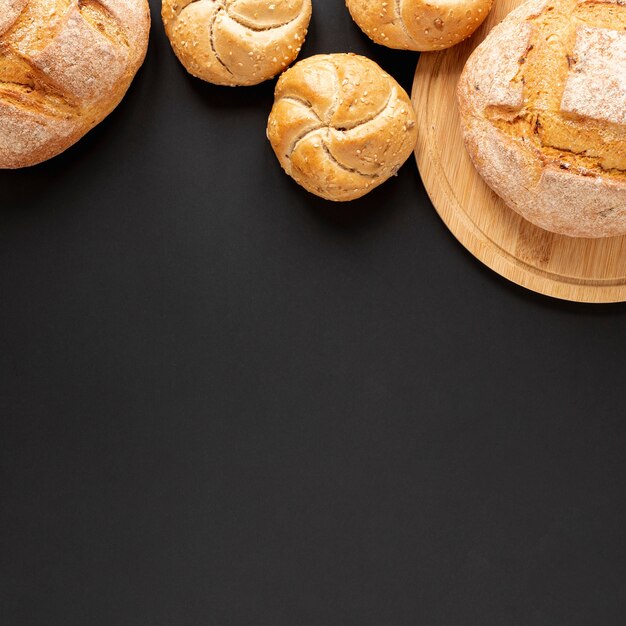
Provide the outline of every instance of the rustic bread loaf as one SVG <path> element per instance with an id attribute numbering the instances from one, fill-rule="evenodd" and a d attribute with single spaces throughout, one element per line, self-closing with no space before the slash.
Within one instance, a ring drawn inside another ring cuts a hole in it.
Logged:
<path id="1" fill-rule="evenodd" d="M 347 7 L 356 23 L 374 42 L 393 48 L 427 51 L 437 50 L 453 46 L 469 36 L 477 29 L 490 11 L 494 0 L 346 0 Z"/>
<path id="2" fill-rule="evenodd" d="M 0 168 L 16 168 L 35 164 L 58 154 L 74 143 L 114 109 L 127 90 L 146 53 L 150 20 L 147 0 L 0 0 Z"/>
<path id="3" fill-rule="evenodd" d="M 530 0 L 514 11 L 490 33 L 469 59 L 459 82 L 458 95 L 464 135 L 469 154 L 480 174 L 508 205 L 530 221 L 547 230 L 575 237 L 605 237 L 626 233 L 626 3 L 622 0 Z"/>
<path id="4" fill-rule="evenodd" d="M 257 84 L 273 77 L 295 60 L 304 41 L 311 16 L 311 0 L 162 0 L 162 15 L 166 31 L 174 51 L 181 62 L 192 75 L 215 84 L 232 86 Z"/>
<path id="5" fill-rule="evenodd" d="M 396 81 L 371 60 L 352 54 L 330 54 L 311 57 L 299 62 L 281 76 L 276 86 L 275 101 L 268 122 L 268 138 L 284 170 L 307 190 L 329 200 L 341 201 L 359 198 L 394 175 L 414 149 L 416 138 L 416 120 L 409 97 Z"/>

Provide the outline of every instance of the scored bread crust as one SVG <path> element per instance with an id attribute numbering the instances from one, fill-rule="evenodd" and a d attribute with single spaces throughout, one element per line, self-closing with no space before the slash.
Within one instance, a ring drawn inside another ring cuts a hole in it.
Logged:
<path id="1" fill-rule="evenodd" d="M 453 46 L 471 35 L 485 19 L 491 8 L 494 0 L 346 0 L 346 4 L 351 15 L 360 28 L 376 43 L 392 48 L 425 51 L 439 50 Z"/>
<path id="2" fill-rule="evenodd" d="M 312 12 L 311 0 L 203 0 L 162 0 L 162 17 L 167 35 L 176 55 L 189 73 L 210 83 L 228 86 L 245 86 L 254 85 L 274 77 L 295 60 L 305 39 Z"/>
<path id="3" fill-rule="evenodd" d="M 147 0 L 0 0 L 0 168 L 17 168 L 33 165 L 55 156 L 73 144 L 111 112 L 122 99 L 145 56 L 150 22 Z"/>
<path id="4" fill-rule="evenodd" d="M 549 231 L 574 237 L 598 238 L 626 234 L 626 3 L 622 0 L 530 0 L 509 14 L 476 49 L 467 62 L 458 84 L 458 96 L 464 139 L 471 159 L 484 180 L 509 206 L 531 222 Z"/>
<path id="5" fill-rule="evenodd" d="M 299 62 L 281 76 L 275 89 L 275 100 L 268 122 L 267 135 L 283 169 L 307 190 L 328 200 L 345 201 L 361 197 L 396 173 L 412 152 L 417 138 L 416 118 L 408 95 L 396 81 L 371 60 L 354 54 L 329 54 L 314 56 Z"/>

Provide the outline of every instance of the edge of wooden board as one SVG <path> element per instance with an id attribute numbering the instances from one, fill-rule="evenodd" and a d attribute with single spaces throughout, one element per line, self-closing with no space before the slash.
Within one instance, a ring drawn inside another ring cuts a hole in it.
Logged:
<path id="1" fill-rule="evenodd" d="M 411 97 L 418 119 L 418 139 L 415 151 L 416 160 L 424 186 L 438 214 L 455 237 L 471 254 L 501 276 L 527 289 L 559 299 L 584 303 L 610 303 L 626 301 L 626 285 L 623 279 L 594 281 L 552 273 L 530 265 L 520 258 L 503 249 L 475 224 L 463 209 L 454 189 L 454 181 L 450 181 L 440 167 L 429 104 L 430 85 L 440 66 L 441 54 L 459 54 L 460 50 L 451 49 L 443 52 L 421 54 L 416 70 Z M 580 246 L 582 255 L 587 239 L 559 238 L 567 239 L 570 246 Z"/>

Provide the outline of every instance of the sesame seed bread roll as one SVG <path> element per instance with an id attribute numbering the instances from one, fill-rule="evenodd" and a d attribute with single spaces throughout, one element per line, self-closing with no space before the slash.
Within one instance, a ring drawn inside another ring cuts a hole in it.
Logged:
<path id="1" fill-rule="evenodd" d="M 519 7 L 495 28 L 469 58 L 459 82 L 458 97 L 465 141 L 471 159 L 484 180 L 508 205 L 529 221 L 546 230 L 574 237 L 598 238 L 626 234 L 626 5 L 623 0 L 530 0 Z"/>
<path id="2" fill-rule="evenodd" d="M 424 0 L 346 0 L 347 6 L 354 20 L 359 26 L 374 42 L 392 48 L 420 51 L 432 51 L 451 47 L 473 34 L 489 13 L 494 0 L 436 0 L 432 2 Z"/>
<path id="3" fill-rule="evenodd" d="M 150 21 L 147 0 L 0 0 L 0 168 L 19 168 L 39 163 L 60 153 L 73 144 L 109 114 L 122 99 L 146 54 Z"/>
<path id="4" fill-rule="evenodd" d="M 312 12 L 311 0 L 162 0 L 162 16 L 166 32 L 175 53 L 188 72 L 197 77 L 214 84 L 230 86 L 245 86 L 258 84 L 275 76 L 295 60 L 305 39 Z"/>
<path id="5" fill-rule="evenodd" d="M 409 97 L 397 82 L 374 62 L 364 57 L 351 54 L 330 54 L 311 57 L 299 62 L 281 76 L 275 89 L 275 102 L 269 117 L 267 132 L 271 144 L 283 169 L 305 189 L 328 200 L 345 201 L 361 197 L 394 175 L 413 151 L 417 138 L 416 119 Z"/>

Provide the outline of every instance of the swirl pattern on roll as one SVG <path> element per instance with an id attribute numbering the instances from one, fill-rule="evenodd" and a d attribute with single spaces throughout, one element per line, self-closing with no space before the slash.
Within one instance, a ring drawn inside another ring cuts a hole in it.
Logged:
<path id="1" fill-rule="evenodd" d="M 166 31 L 173 49 L 180 61 L 192 75 L 215 84 L 232 86 L 257 84 L 273 77 L 295 60 L 304 41 L 311 15 L 311 0 L 188 0 L 163 0 L 162 15 Z"/>
<path id="2" fill-rule="evenodd" d="M 455 45 L 472 34 L 484 20 L 491 8 L 493 0 L 346 0 L 347 7 L 356 23 L 375 42 L 388 47 L 421 51 L 439 50 Z"/>
<path id="3" fill-rule="evenodd" d="M 330 200 L 345 201 L 362 196 L 394 175 L 413 151 L 416 139 L 415 114 L 407 94 L 394 79 L 372 61 L 364 57 L 351 54 L 316 55 L 300 62 L 281 76 L 276 87 L 275 102 L 268 121 L 268 137 L 284 170 L 310 192 Z"/>

